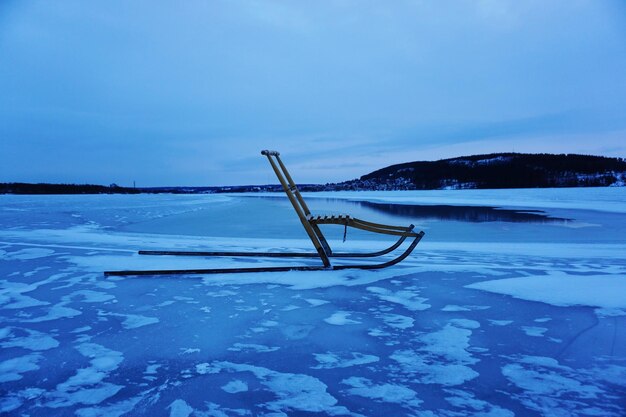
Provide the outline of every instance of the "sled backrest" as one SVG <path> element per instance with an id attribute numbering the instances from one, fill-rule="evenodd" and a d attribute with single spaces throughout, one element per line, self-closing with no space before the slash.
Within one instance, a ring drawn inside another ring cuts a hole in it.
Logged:
<path id="1" fill-rule="evenodd" d="M 287 169 L 280 158 L 279 151 L 262 150 L 261 154 L 267 157 L 269 162 L 273 169 L 283 189 L 295 210 L 307 234 L 311 240 L 322 260 L 325 266 L 330 266 L 330 262 L 324 248 L 325 242 L 321 241 L 318 235 L 309 222 L 308 218 L 311 214 L 309 209 Z"/>

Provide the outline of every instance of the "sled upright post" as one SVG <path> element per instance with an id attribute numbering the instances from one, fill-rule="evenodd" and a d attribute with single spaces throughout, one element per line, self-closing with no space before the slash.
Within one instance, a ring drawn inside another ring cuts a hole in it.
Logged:
<path id="1" fill-rule="evenodd" d="M 330 261 L 327 253 L 327 249 L 323 246 L 328 246 L 326 241 L 322 234 L 318 235 L 309 221 L 310 212 L 296 185 L 285 166 L 281 161 L 279 152 L 275 151 L 263 150 L 261 153 L 266 156 L 276 175 L 283 189 L 295 210 L 307 234 L 311 240 L 324 265 L 330 267 Z"/>
<path id="2" fill-rule="evenodd" d="M 299 271 L 341 270 L 348 269 L 379 269 L 391 266 L 400 262 L 410 254 L 424 235 L 424 231 L 414 232 L 414 225 L 404 226 L 397 226 L 375 223 L 362 220 L 346 215 L 313 215 L 310 211 L 298 188 L 281 159 L 278 151 L 262 150 L 261 155 L 266 156 L 284 191 L 314 247 L 316 252 L 293 253 L 287 252 L 227 252 L 205 251 L 139 251 L 139 255 L 186 256 L 217 257 L 256 257 L 279 258 L 320 258 L 322 266 L 307 265 L 299 266 L 290 266 L 231 268 L 194 269 L 182 270 L 140 270 L 108 271 L 104 272 L 105 276 L 148 275 L 224 274 L 231 273 L 272 272 Z M 340 225 L 346 229 L 350 227 L 376 233 L 400 237 L 395 243 L 385 249 L 374 252 L 334 253 L 318 225 Z M 332 265 L 329 258 L 370 258 L 383 256 L 393 251 L 402 245 L 407 238 L 413 239 L 406 249 L 396 257 L 381 263 Z"/>

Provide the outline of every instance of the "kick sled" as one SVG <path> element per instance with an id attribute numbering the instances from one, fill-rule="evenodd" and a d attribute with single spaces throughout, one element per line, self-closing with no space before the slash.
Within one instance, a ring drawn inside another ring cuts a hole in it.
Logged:
<path id="1" fill-rule="evenodd" d="M 299 190 L 281 159 L 279 152 L 264 150 L 260 153 L 266 156 L 268 160 L 314 247 L 316 252 L 293 253 L 287 252 L 226 252 L 204 251 L 139 251 L 139 255 L 169 256 L 232 257 L 295 258 L 319 258 L 323 265 L 284 266 L 262 267 L 167 270 L 140 270 L 108 271 L 104 272 L 105 276 L 154 275 L 220 274 L 235 273 L 302 271 L 312 271 L 358 269 L 369 270 L 385 268 L 397 264 L 406 258 L 414 249 L 424 235 L 424 231 L 414 232 L 414 225 L 404 226 L 394 226 L 375 223 L 362 220 L 346 215 L 312 215 Z M 348 227 L 386 235 L 397 236 L 398 240 L 388 248 L 374 252 L 364 253 L 349 253 L 333 252 L 319 225 L 339 225 L 344 227 L 344 239 Z M 333 265 L 330 259 L 341 258 L 376 258 L 391 253 L 400 247 L 408 238 L 410 243 L 397 257 L 384 262 L 357 264 Z"/>

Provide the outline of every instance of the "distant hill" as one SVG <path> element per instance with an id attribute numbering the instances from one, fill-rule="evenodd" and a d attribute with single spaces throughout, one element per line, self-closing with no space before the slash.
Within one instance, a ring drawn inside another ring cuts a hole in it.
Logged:
<path id="1" fill-rule="evenodd" d="M 375 171 L 363 176 L 359 179 L 336 184 L 337 188 L 370 190 L 427 189 L 521 188 L 560 187 L 618 186 L 624 186 L 626 181 L 626 159 L 572 154 L 534 154 L 512 153 L 495 153 L 491 154 L 466 156 L 435 161 L 417 161 L 394 165 Z"/>
<path id="2" fill-rule="evenodd" d="M 394 165 L 380 169 L 356 179 L 339 183 L 321 184 L 298 184 L 300 191 L 381 190 L 467 189 L 508 188 L 575 187 L 610 186 L 626 186 L 626 159 L 572 154 L 543 154 L 495 153 L 493 154 L 466 156 L 436 161 L 417 161 Z M 54 184 L 0 183 L 0 194 L 109 194 L 166 193 L 189 194 L 216 193 L 261 192 L 279 192 L 283 190 L 279 184 L 227 186 L 163 187 L 136 188 L 122 187 L 115 184 L 108 186 L 84 184 Z"/>

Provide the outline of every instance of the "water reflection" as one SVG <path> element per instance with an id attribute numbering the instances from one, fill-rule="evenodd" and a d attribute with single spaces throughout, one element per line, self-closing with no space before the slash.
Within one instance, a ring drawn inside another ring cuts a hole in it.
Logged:
<path id="1" fill-rule="evenodd" d="M 316 208 L 323 208 L 322 214 L 342 213 L 348 213 L 358 217 L 357 213 L 371 211 L 390 216 L 404 218 L 417 221 L 422 220 L 434 220 L 468 222 L 472 223 L 491 222 L 536 223 L 570 223 L 571 219 L 552 217 L 543 211 L 539 210 L 505 209 L 497 207 L 487 206 L 428 205 L 402 204 L 385 203 L 327 198 L 315 198 L 308 201 L 312 211 L 317 214 Z M 264 199 L 281 199 L 287 201 L 287 198 L 263 196 Z M 326 210 L 332 210 L 332 212 L 327 213 Z"/>
<path id="2" fill-rule="evenodd" d="M 566 223 L 570 221 L 569 219 L 551 217 L 544 212 L 539 210 L 516 210 L 485 206 L 463 206 L 441 205 L 414 205 L 400 204 L 378 203 L 363 201 L 354 201 L 353 203 L 362 207 L 387 214 L 412 219 L 433 219 L 449 221 L 476 222 L 503 222 L 526 223 Z"/>

